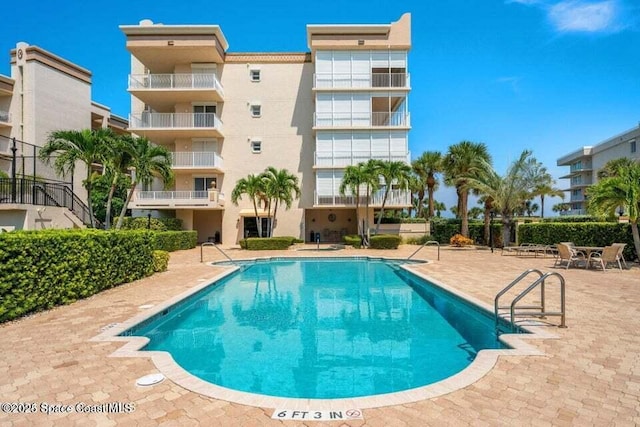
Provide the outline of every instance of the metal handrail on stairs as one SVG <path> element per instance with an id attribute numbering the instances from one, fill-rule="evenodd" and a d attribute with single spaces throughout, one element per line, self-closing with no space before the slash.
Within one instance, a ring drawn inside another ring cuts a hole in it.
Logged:
<path id="1" fill-rule="evenodd" d="M 437 256 L 438 262 L 440 259 L 440 246 L 439 242 L 434 240 L 431 240 L 424 243 L 406 259 L 410 259 L 415 255 L 422 249 L 427 245 L 432 244 L 436 244 L 438 247 L 437 252 Z"/>
<path id="2" fill-rule="evenodd" d="M 231 258 L 220 248 L 219 248 L 217 244 L 212 242 L 205 242 L 201 244 L 201 251 L 200 256 L 201 254 L 201 261 L 199 262 L 203 262 L 203 247 L 206 246 L 211 246 L 217 249 L 225 257 L 231 262 L 235 264 L 236 264 L 236 261 L 235 261 Z"/>
<path id="3" fill-rule="evenodd" d="M 547 316 L 561 316 L 560 328 L 566 328 L 566 312 L 565 308 L 566 304 L 565 281 L 562 275 L 556 272 L 543 273 L 539 270 L 535 269 L 530 269 L 525 271 L 496 295 L 494 302 L 495 324 L 497 332 L 501 316 L 499 310 L 509 310 L 509 320 L 513 330 L 515 327 L 515 320 L 516 316 L 521 316 L 538 317 L 543 318 Z M 546 311 L 546 306 L 545 283 L 548 278 L 554 276 L 559 277 L 560 286 L 560 311 L 556 312 Z M 499 299 L 507 292 L 531 273 L 537 273 L 539 277 L 524 290 L 517 295 L 515 297 L 508 306 L 499 306 Z M 540 287 L 540 305 L 521 306 L 517 307 L 516 304 L 526 296 L 538 286 Z M 515 309 L 528 310 L 524 312 L 517 312 Z"/>

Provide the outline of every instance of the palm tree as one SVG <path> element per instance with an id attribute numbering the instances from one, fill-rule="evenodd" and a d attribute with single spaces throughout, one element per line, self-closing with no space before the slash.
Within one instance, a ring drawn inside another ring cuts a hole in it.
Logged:
<path id="1" fill-rule="evenodd" d="M 491 232 L 490 233 L 491 221 L 491 214 L 493 210 L 493 199 L 487 195 L 483 195 L 478 199 L 478 203 L 483 204 L 483 236 L 484 242 L 490 242 L 490 238 Z"/>
<path id="2" fill-rule="evenodd" d="M 258 212 L 258 207 L 259 201 L 263 199 L 266 193 L 264 176 L 262 174 L 258 175 L 251 174 L 237 181 L 235 186 L 232 191 L 231 198 L 232 203 L 238 206 L 238 202 L 242 197 L 245 194 L 251 199 L 254 209 L 256 224 L 259 237 L 262 237 L 262 229 Z"/>
<path id="3" fill-rule="evenodd" d="M 617 172 L 620 167 L 628 167 L 634 165 L 635 161 L 631 159 L 626 157 L 621 158 L 613 159 L 606 162 L 602 169 L 598 170 L 597 175 L 598 180 L 605 178 L 615 176 Z"/>
<path id="4" fill-rule="evenodd" d="M 265 189 L 266 195 L 269 199 L 269 207 L 273 204 L 274 208 L 272 221 L 270 218 L 270 225 L 269 236 L 272 236 L 274 224 L 276 217 L 278 206 L 280 202 L 284 203 L 287 209 L 291 207 L 293 200 L 300 197 L 300 190 L 298 177 L 290 173 L 285 169 L 278 170 L 270 165 L 263 174 L 263 178 L 265 182 Z"/>
<path id="5" fill-rule="evenodd" d="M 469 237 L 468 214 L 468 197 L 469 193 L 468 180 L 473 178 L 477 178 L 479 173 L 485 169 L 491 162 L 491 157 L 488 152 L 487 146 L 483 143 L 476 143 L 468 141 L 463 141 L 450 147 L 443 159 L 443 168 L 445 172 L 445 181 L 450 185 L 455 186 L 458 199 L 457 213 L 461 220 L 461 234 L 466 237 Z"/>
<path id="6" fill-rule="evenodd" d="M 614 215 L 616 210 L 619 206 L 623 206 L 628 213 L 636 254 L 640 259 L 640 237 L 638 229 L 638 222 L 640 218 L 640 162 L 632 162 L 631 164 L 619 166 L 614 172 L 612 176 L 604 178 L 594 185 L 587 189 L 588 198 L 588 209 L 596 214 L 603 214 Z"/>
<path id="7" fill-rule="evenodd" d="M 505 176 L 501 176 L 484 160 L 483 173 L 474 173 L 466 177 L 466 185 L 477 190 L 485 196 L 491 197 L 494 208 L 500 213 L 503 226 L 503 244 L 507 245 L 510 240 L 512 221 L 513 215 L 531 195 L 536 182 L 530 180 L 531 168 L 538 164 L 531 156 L 531 151 L 524 150 L 520 156 L 509 168 Z"/>
<path id="8" fill-rule="evenodd" d="M 557 212 L 559 213 L 568 211 L 571 209 L 571 205 L 567 203 L 559 203 L 552 206 L 552 210 L 553 212 Z"/>
<path id="9" fill-rule="evenodd" d="M 533 195 L 540 197 L 541 218 L 544 218 L 544 206 L 545 196 L 555 197 L 559 197 L 564 200 L 565 194 L 566 193 L 562 190 L 555 187 L 554 188 L 555 182 L 549 174 L 547 179 L 547 177 L 544 178 L 543 182 L 538 185 L 534 190 Z"/>
<path id="10" fill-rule="evenodd" d="M 105 229 L 108 230 L 111 226 L 111 209 L 113 197 L 118 183 L 131 163 L 134 140 L 129 134 L 115 137 L 111 140 L 104 157 L 104 174 L 111 177 L 111 183 L 107 198 L 105 220 Z"/>
<path id="11" fill-rule="evenodd" d="M 413 169 L 420 178 L 423 184 L 422 192 L 419 192 L 419 196 L 420 200 L 424 199 L 424 187 L 426 186 L 428 194 L 428 213 L 427 218 L 434 216 L 434 192 L 437 186 L 438 182 L 436 175 L 443 172 L 443 158 L 441 153 L 436 151 L 426 151 L 418 158 L 412 164 Z M 424 215 L 421 208 L 417 215 L 417 216 L 421 217 Z M 423 206 L 421 202 L 419 206 Z"/>
<path id="12" fill-rule="evenodd" d="M 398 161 L 384 161 L 382 162 L 378 162 L 376 171 L 378 175 L 383 180 L 384 194 L 376 226 L 376 234 L 378 234 L 387 199 L 394 183 L 400 190 L 406 190 L 409 183 L 409 178 L 412 170 L 410 166 L 404 162 Z"/>
<path id="13" fill-rule="evenodd" d="M 442 202 L 434 201 L 434 208 L 436 212 L 436 216 L 439 217 L 441 216 L 441 212 L 444 211 L 446 211 L 446 205 Z"/>
<path id="14" fill-rule="evenodd" d="M 165 187 L 169 185 L 173 182 L 174 176 L 171 166 L 171 154 L 165 147 L 152 144 L 147 138 L 141 137 L 128 139 L 129 148 L 129 156 L 126 165 L 122 164 L 123 168 L 134 169 L 135 173 L 125 202 L 122 208 L 116 226 L 116 230 L 122 227 L 126 211 L 135 190 L 138 185 L 149 186 L 153 182 L 154 178 L 159 178 L 164 183 Z"/>
<path id="15" fill-rule="evenodd" d="M 421 212 L 423 203 L 424 193 L 422 196 L 422 200 L 419 196 L 420 191 L 424 192 L 424 187 L 421 180 L 414 171 L 409 177 L 408 184 L 408 188 L 411 193 L 412 197 L 412 204 L 408 211 L 409 217 L 411 217 L 413 209 L 416 209 L 417 212 Z"/>
<path id="16" fill-rule="evenodd" d="M 110 129 L 101 128 L 96 130 L 87 129 L 81 130 L 59 130 L 50 133 L 46 143 L 40 151 L 39 156 L 43 163 L 50 165 L 54 152 L 56 156 L 53 165 L 56 173 L 63 176 L 74 172 L 78 161 L 85 164 L 87 174 L 83 184 L 87 191 L 87 202 L 91 227 L 95 227 L 95 220 L 91 200 L 92 182 L 92 164 L 104 162 L 104 154 L 115 135 Z"/>
<path id="17" fill-rule="evenodd" d="M 355 196 L 356 219 L 358 228 L 358 235 L 363 236 L 363 242 L 366 246 L 365 232 L 368 227 L 368 220 L 365 219 L 365 226 L 363 229 L 360 218 L 360 202 L 362 195 L 362 191 L 364 186 L 365 206 L 365 211 L 368 216 L 368 210 L 371 192 L 379 186 L 378 176 L 376 172 L 377 165 L 377 161 L 370 160 L 366 163 L 359 163 L 355 165 L 346 166 L 344 173 L 339 189 L 339 193 L 344 196 L 348 193 Z"/>

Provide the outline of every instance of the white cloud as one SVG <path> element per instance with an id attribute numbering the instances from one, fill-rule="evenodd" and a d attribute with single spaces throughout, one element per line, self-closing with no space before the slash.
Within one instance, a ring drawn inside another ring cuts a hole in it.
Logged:
<path id="1" fill-rule="evenodd" d="M 616 5 L 614 1 L 610 0 L 594 2 L 589 2 L 574 0 L 562 1 L 552 6 L 548 10 L 548 16 L 551 23 L 558 31 L 565 32 L 598 32 L 615 30 L 616 14 Z"/>

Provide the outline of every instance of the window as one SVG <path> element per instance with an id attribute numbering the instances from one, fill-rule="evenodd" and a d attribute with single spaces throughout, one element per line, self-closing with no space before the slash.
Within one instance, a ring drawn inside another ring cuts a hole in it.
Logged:
<path id="1" fill-rule="evenodd" d="M 217 187 L 217 177 L 198 177 L 194 179 L 194 191 L 199 192 L 207 191 L 213 188 Z"/>
<path id="2" fill-rule="evenodd" d="M 631 142 L 630 140 L 630 152 L 632 153 L 636 153 L 637 148 L 636 144 L 636 140 L 632 140 Z"/>
<path id="3" fill-rule="evenodd" d="M 251 143 L 251 149 L 253 153 L 261 153 L 261 141 L 257 140 L 252 140 Z"/>
<path id="4" fill-rule="evenodd" d="M 252 117 L 260 117 L 261 115 L 261 105 L 251 105 L 251 113 Z"/>
<path id="5" fill-rule="evenodd" d="M 250 80 L 253 82 L 259 82 L 261 79 L 261 71 L 258 69 L 254 69 L 250 70 Z"/>

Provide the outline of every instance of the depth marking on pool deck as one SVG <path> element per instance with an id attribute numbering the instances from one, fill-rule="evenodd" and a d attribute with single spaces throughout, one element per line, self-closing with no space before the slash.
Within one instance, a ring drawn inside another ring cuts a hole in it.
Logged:
<path id="1" fill-rule="evenodd" d="M 273 419 L 288 420 L 322 421 L 350 420 L 355 419 L 363 419 L 363 414 L 361 409 L 353 409 L 341 410 L 308 410 L 304 411 L 300 410 L 282 409 L 275 409 L 271 418 Z"/>

